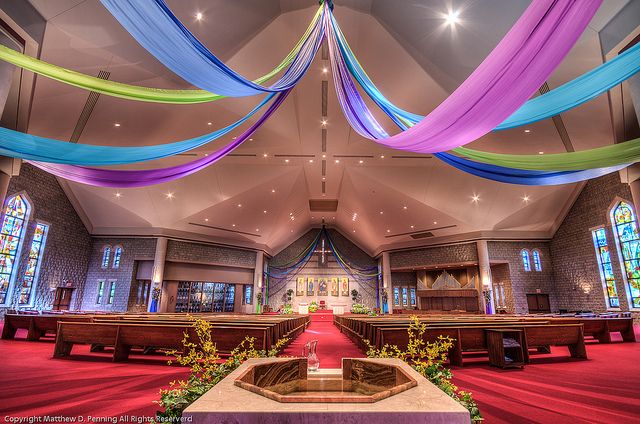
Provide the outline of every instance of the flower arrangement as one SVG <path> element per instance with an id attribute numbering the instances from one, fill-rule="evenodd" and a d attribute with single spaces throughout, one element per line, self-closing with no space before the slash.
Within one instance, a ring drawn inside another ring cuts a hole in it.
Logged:
<path id="1" fill-rule="evenodd" d="M 409 341 L 406 350 L 401 350 L 398 346 L 385 344 L 381 349 L 374 348 L 369 341 L 365 340 L 367 348 L 367 356 L 371 358 L 396 358 L 401 359 L 455 400 L 469 410 L 472 422 L 477 423 L 484 421 L 471 393 L 459 390 L 451 381 L 453 375 L 450 370 L 442 365 L 447 358 L 447 353 L 452 346 L 454 339 L 441 336 L 434 342 L 424 341 L 423 336 L 427 327 L 427 323 L 421 323 L 417 316 L 412 316 L 410 326 L 408 330 Z"/>
<path id="2" fill-rule="evenodd" d="M 351 309 L 351 313 L 356 314 L 370 314 L 371 310 L 370 308 L 363 304 L 355 303 L 354 302 Z"/>
<path id="3" fill-rule="evenodd" d="M 311 301 L 309 305 L 309 312 L 311 312 L 312 313 L 317 311 L 319 307 L 319 304 L 315 301 Z"/>
<path id="4" fill-rule="evenodd" d="M 283 314 L 293 314 L 293 308 L 291 304 L 285 304 L 281 312 Z"/>
<path id="5" fill-rule="evenodd" d="M 197 318 L 193 324 L 198 340 L 191 340 L 187 332 L 184 333 L 182 354 L 175 351 L 166 352 L 170 355 L 175 355 L 175 361 L 181 365 L 190 367 L 190 374 L 186 380 L 171 381 L 169 389 L 160 389 L 160 400 L 156 402 L 165 410 L 156 412 L 157 422 L 178 422 L 184 410 L 192 403 L 214 386 L 248 359 L 253 358 L 275 357 L 290 339 L 279 339 L 273 348 L 267 351 L 255 349 L 255 338 L 248 337 L 244 339 L 240 345 L 233 350 L 226 362 L 220 359 L 216 346 L 211 337 L 212 331 L 211 323 Z M 169 364 L 173 363 L 170 359 Z"/>
<path id="6" fill-rule="evenodd" d="M 155 287 L 152 292 L 152 299 L 158 301 L 160 300 L 161 293 L 161 289 L 159 287 Z"/>

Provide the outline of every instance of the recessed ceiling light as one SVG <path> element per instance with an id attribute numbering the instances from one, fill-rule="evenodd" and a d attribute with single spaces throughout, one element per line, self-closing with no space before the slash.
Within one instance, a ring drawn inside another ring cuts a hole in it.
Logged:
<path id="1" fill-rule="evenodd" d="M 210 220 L 207 218 L 205 218 L 204 221 L 207 222 Z"/>
<path id="2" fill-rule="evenodd" d="M 263 155 L 264 158 L 267 158 L 268 156 L 267 152 L 266 154 L 265 152 Z"/>
<path id="3" fill-rule="evenodd" d="M 326 158 L 326 154 L 324 154 L 323 153 L 322 158 Z"/>
<path id="4" fill-rule="evenodd" d="M 313 163 L 315 161 L 313 159 L 309 159 L 309 163 Z"/>
<path id="5" fill-rule="evenodd" d="M 403 210 L 407 210 L 409 208 L 407 206 L 403 206 Z"/>
<path id="6" fill-rule="evenodd" d="M 339 164 L 340 162 L 339 158 L 338 160 L 337 158 L 335 161 L 336 164 Z"/>
<path id="7" fill-rule="evenodd" d="M 263 210 L 263 213 L 266 214 L 267 212 L 267 210 Z"/>
<path id="8" fill-rule="evenodd" d="M 237 204 L 237 207 L 240 207 L 238 208 L 242 207 L 242 204 Z"/>
<path id="9" fill-rule="evenodd" d="M 253 141 L 253 138 L 249 138 L 249 141 Z"/>
<path id="10" fill-rule="evenodd" d="M 207 122 L 207 125 L 210 126 L 212 125 L 212 122 Z"/>
<path id="11" fill-rule="evenodd" d="M 337 218 L 334 216 L 331 218 L 335 220 Z"/>
<path id="12" fill-rule="evenodd" d="M 236 224 L 232 224 L 232 227 L 236 227 Z"/>
<path id="13" fill-rule="evenodd" d="M 460 12 L 458 11 L 450 11 L 446 16 L 445 20 L 448 25 L 453 25 L 459 22 L 459 16 Z"/>
<path id="14" fill-rule="evenodd" d="M 324 73 L 328 73 L 328 69 L 327 67 L 323 67 L 322 72 Z"/>
<path id="15" fill-rule="evenodd" d="M 119 192 L 116 192 L 115 195 L 116 198 L 119 198 L 123 195 Z"/>
<path id="16" fill-rule="evenodd" d="M 313 216 L 310 218 L 315 219 L 315 217 Z"/>
<path id="17" fill-rule="evenodd" d="M 322 177 L 322 181 L 325 181 L 326 179 L 326 177 Z"/>
<path id="18" fill-rule="evenodd" d="M 524 195 L 526 196 L 523 196 L 522 200 L 526 203 L 529 202 L 530 198 L 528 195 Z"/>
<path id="19" fill-rule="evenodd" d="M 386 157 L 384 155 L 380 155 L 380 158 L 383 159 Z"/>
<path id="20" fill-rule="evenodd" d="M 166 193 L 166 198 L 169 199 L 173 199 L 174 197 L 174 193 L 170 192 Z"/>
<path id="21" fill-rule="evenodd" d="M 354 233 L 357 231 L 354 229 L 351 231 Z"/>
<path id="22" fill-rule="evenodd" d="M 231 139 L 235 140 L 237 137 L 235 136 Z"/>
<path id="23" fill-rule="evenodd" d="M 389 233 L 391 232 L 390 229 L 387 229 L 386 232 Z"/>
<path id="24" fill-rule="evenodd" d="M 363 160 L 359 160 L 359 163 L 362 164 L 365 162 Z"/>
<path id="25" fill-rule="evenodd" d="M 285 159 L 285 162 L 288 163 L 289 163 L 289 159 Z"/>
<path id="26" fill-rule="evenodd" d="M 321 122 L 322 125 L 325 126 L 326 126 L 328 122 L 327 121 L 326 119 L 323 119 Z"/>
<path id="27" fill-rule="evenodd" d="M 526 129 L 525 128 L 524 133 L 529 133 L 532 131 L 530 129 Z"/>
<path id="28" fill-rule="evenodd" d="M 199 21 L 203 19 L 203 14 L 201 12 L 197 12 L 195 16 L 196 20 L 198 20 Z"/>
<path id="29" fill-rule="evenodd" d="M 433 221 L 433 224 L 436 225 L 437 223 L 437 221 Z"/>
<path id="30" fill-rule="evenodd" d="M 410 228 L 413 229 L 416 227 L 413 225 L 411 225 Z"/>
<path id="31" fill-rule="evenodd" d="M 378 212 L 382 215 L 385 213 L 382 211 Z"/>
<path id="32" fill-rule="evenodd" d="M 208 157 L 208 153 L 205 153 L 204 156 L 207 157 Z"/>
<path id="33" fill-rule="evenodd" d="M 292 234 L 294 230 L 292 229 L 290 231 Z"/>
<path id="34" fill-rule="evenodd" d="M 260 231 L 259 228 L 255 228 L 257 229 L 254 231 L 259 232 Z"/>
<path id="35" fill-rule="evenodd" d="M 277 190 L 273 189 L 272 188 L 271 193 L 275 193 L 276 191 Z"/>
<path id="36" fill-rule="evenodd" d="M 544 151 L 539 151 L 538 153 L 539 155 L 543 155 L 544 153 Z"/>
<path id="37" fill-rule="evenodd" d="M 116 127 L 120 127 L 122 125 L 119 123 L 114 123 L 115 128 Z"/>
<path id="38" fill-rule="evenodd" d="M 474 194 L 472 197 L 472 201 L 477 203 L 479 200 L 480 199 L 478 195 Z"/>

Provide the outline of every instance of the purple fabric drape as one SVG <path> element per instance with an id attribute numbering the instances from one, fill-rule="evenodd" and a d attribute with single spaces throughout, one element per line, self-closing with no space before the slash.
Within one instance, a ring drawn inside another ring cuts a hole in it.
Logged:
<path id="1" fill-rule="evenodd" d="M 262 116 L 248 129 L 229 144 L 205 157 L 180 165 L 171 167 L 145 170 L 122 170 L 106 169 L 37 162 L 29 162 L 37 167 L 55 175 L 72 181 L 95 186 L 125 188 L 148 186 L 175 180 L 189 175 L 203 169 L 216 162 L 239 146 L 255 132 L 280 106 L 291 90 L 288 90 L 279 94 Z"/>
<path id="2" fill-rule="evenodd" d="M 573 46 L 601 4 L 601 0 L 535 0 L 497 46 L 475 71 L 444 101 L 418 124 L 396 135 L 375 140 L 381 144 L 397 149 L 422 153 L 435 153 L 449 150 L 476 140 L 494 129 L 527 101 L 544 82 Z M 358 110 L 350 110 L 348 105 L 345 110 L 355 129 L 366 138 L 376 139 L 375 134 L 380 132 L 377 123 L 367 121 L 358 116 Z M 341 83 L 347 96 L 356 86 L 342 78 L 336 84 Z M 334 74 L 348 71 L 332 61 Z M 330 28 L 330 23 L 325 15 L 325 20 Z"/>

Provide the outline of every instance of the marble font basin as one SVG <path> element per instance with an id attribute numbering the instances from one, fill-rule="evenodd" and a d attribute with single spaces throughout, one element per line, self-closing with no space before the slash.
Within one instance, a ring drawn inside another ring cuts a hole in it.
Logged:
<path id="1" fill-rule="evenodd" d="M 416 386 L 418 382 L 407 374 L 398 366 L 350 358 L 342 358 L 342 374 L 307 374 L 307 358 L 296 358 L 292 360 L 252 365 L 235 380 L 234 384 L 239 387 L 261 395 L 272 400 L 285 403 L 317 402 L 324 403 L 372 403 L 389 397 Z"/>

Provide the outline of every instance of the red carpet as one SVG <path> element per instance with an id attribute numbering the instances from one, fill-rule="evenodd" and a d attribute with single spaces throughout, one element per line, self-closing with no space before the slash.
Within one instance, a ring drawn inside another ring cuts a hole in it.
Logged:
<path id="1" fill-rule="evenodd" d="M 333 324 L 333 316 L 331 312 L 328 312 L 319 312 L 311 314 L 311 322 L 307 330 L 291 343 L 283 352 L 283 356 L 301 356 L 305 344 L 312 340 L 318 340 L 317 350 L 317 354 L 320 360 L 320 368 L 341 368 L 341 357 L 364 357 L 363 353 L 359 350 L 353 342 L 339 331 Z"/>
<path id="2" fill-rule="evenodd" d="M 589 361 L 572 360 L 568 357 L 566 348 L 554 348 L 552 355 L 534 355 L 531 363 L 522 370 L 501 370 L 489 367 L 484 357 L 465 359 L 465 367 L 454 369 L 456 385 L 473 393 L 488 424 L 499 423 L 640 423 L 640 343 L 617 343 L 606 345 L 591 343 L 587 347 Z M 108 353 L 90 353 L 87 346 L 74 347 L 72 359 L 52 359 L 53 342 L 29 342 L 18 340 L 0 340 L 0 355 L 2 366 L 0 374 L 0 417 L 11 416 L 41 415 L 86 416 L 153 415 L 157 408 L 152 402 L 158 399 L 158 390 L 172 380 L 186 376 L 185 368 L 166 366 L 166 357 L 159 355 L 149 356 L 133 355 L 128 363 L 112 363 Z M 342 357 L 360 357 L 364 355 L 332 323 L 331 315 L 314 313 L 309 328 L 288 346 L 284 355 L 299 356 L 306 341 L 317 339 L 321 368 L 338 368 Z"/>

